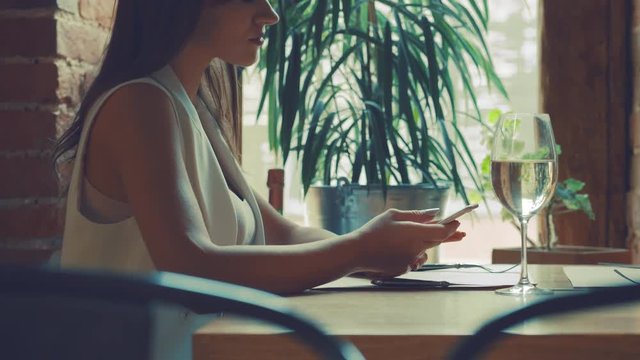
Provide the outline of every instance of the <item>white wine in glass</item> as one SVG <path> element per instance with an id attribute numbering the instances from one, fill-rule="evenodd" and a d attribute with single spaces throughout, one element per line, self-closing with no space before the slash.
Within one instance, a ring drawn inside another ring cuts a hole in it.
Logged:
<path id="1" fill-rule="evenodd" d="M 497 290 L 498 294 L 512 295 L 535 294 L 547 294 L 551 291 L 538 288 L 528 278 L 526 238 L 528 220 L 550 201 L 555 191 L 558 173 L 556 147 L 550 120 L 548 114 L 516 113 L 507 113 L 502 116 L 496 125 L 491 156 L 491 175 L 494 192 L 504 207 L 520 221 L 521 241 L 521 273 L 519 282 L 511 288 Z"/>

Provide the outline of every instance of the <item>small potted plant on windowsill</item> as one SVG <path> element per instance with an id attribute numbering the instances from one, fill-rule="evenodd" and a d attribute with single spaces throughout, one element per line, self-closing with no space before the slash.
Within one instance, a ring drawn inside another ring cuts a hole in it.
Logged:
<path id="1" fill-rule="evenodd" d="M 449 188 L 469 203 L 468 189 L 482 190 L 478 168 L 459 127 L 460 110 L 458 95 L 461 88 L 470 113 L 480 114 L 475 94 L 477 79 L 483 79 L 506 97 L 504 87 L 496 75 L 484 38 L 488 22 L 487 2 L 475 0 L 456 1 L 402 2 L 387 0 L 369 0 L 303 1 L 280 1 L 275 4 L 281 17 L 280 23 L 269 29 L 261 64 L 265 80 L 259 113 L 267 103 L 270 146 L 286 162 L 294 152 L 301 165 L 301 179 L 307 198 L 308 213 L 315 224 L 339 233 L 353 230 L 387 207 L 410 208 L 438 207 L 444 208 Z"/>
<path id="2" fill-rule="evenodd" d="M 538 225 L 538 243 L 528 238 L 528 263 L 565 264 L 579 264 L 605 262 L 629 262 L 630 254 L 628 250 L 596 247 L 560 245 L 555 230 L 554 217 L 573 212 L 582 212 L 592 221 L 595 217 L 588 194 L 582 192 L 585 186 L 585 182 L 572 178 L 558 182 L 553 198 L 537 215 Z M 493 250 L 492 263 L 518 263 L 520 259 L 520 248 L 511 248 Z M 493 139 L 492 128 L 502 113 L 498 110 L 489 111 L 488 124 L 483 131 L 483 142 L 487 145 L 491 144 Z M 481 167 L 484 185 L 487 190 L 491 188 L 490 169 L 490 159 L 488 155 L 483 161 Z M 513 215 L 503 208 L 501 212 L 502 220 L 510 223 L 520 231 L 518 223 Z M 556 145 L 556 151 L 559 157 L 562 153 L 560 145 Z"/>

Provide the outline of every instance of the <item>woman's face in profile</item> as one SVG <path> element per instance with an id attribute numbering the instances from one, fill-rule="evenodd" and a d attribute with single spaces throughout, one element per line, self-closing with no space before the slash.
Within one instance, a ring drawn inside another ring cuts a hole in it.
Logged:
<path id="1" fill-rule="evenodd" d="M 211 58 L 219 58 L 224 61 L 235 65 L 246 66 L 252 65 L 257 61 L 258 51 L 264 40 L 264 34 L 268 25 L 272 25 L 278 22 L 279 18 L 267 0 L 206 0 L 205 8 L 200 18 L 192 39 L 195 45 Z"/>

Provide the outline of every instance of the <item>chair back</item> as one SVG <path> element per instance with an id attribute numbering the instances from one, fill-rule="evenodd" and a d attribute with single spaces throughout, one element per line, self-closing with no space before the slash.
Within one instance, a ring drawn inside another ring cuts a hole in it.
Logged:
<path id="1" fill-rule="evenodd" d="M 121 303 L 96 299 L 88 300 L 71 297 L 28 294 L 15 294 L 7 296 L 0 296 L 0 358 L 12 359 L 150 359 L 149 339 L 151 326 L 149 313 L 146 307 L 139 304 Z"/>
<path id="2" fill-rule="evenodd" d="M 126 276 L 121 274 L 25 267 L 0 267 L 0 357 L 14 359 L 151 359 L 157 359 L 161 355 L 153 351 L 153 344 L 171 340 L 158 335 L 153 326 L 160 306 L 175 310 L 179 319 L 192 313 L 216 315 L 222 312 L 250 317 L 275 324 L 293 330 L 291 334 L 307 344 L 326 359 L 362 359 L 360 352 L 351 344 L 327 335 L 311 321 L 292 310 L 284 298 L 262 291 L 241 286 L 179 274 L 161 272 L 146 276 Z M 186 335 L 185 343 L 190 343 L 190 334 Z"/>
<path id="3" fill-rule="evenodd" d="M 613 305 L 623 304 L 640 300 L 640 285 L 596 289 L 581 293 L 548 298 L 507 313 L 488 322 L 479 329 L 471 336 L 462 341 L 451 354 L 449 358 L 453 360 L 468 360 L 477 358 L 490 347 L 495 346 L 497 341 L 506 335 L 504 330 L 528 320 L 536 318 Z"/>

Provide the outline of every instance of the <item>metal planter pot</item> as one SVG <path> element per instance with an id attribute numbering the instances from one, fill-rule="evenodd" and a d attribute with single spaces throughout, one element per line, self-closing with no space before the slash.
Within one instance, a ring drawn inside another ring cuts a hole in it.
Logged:
<path id="1" fill-rule="evenodd" d="M 430 184 L 400 185 L 387 186 L 387 196 L 385 200 L 381 186 L 377 185 L 366 186 L 349 184 L 334 186 L 311 186 L 306 197 L 306 219 L 308 224 L 327 229 L 338 234 L 343 234 L 358 228 L 380 213 L 389 208 L 395 208 L 403 210 L 434 208 L 440 208 L 442 213 L 444 213 L 450 185 L 439 183 L 437 187 Z"/>

